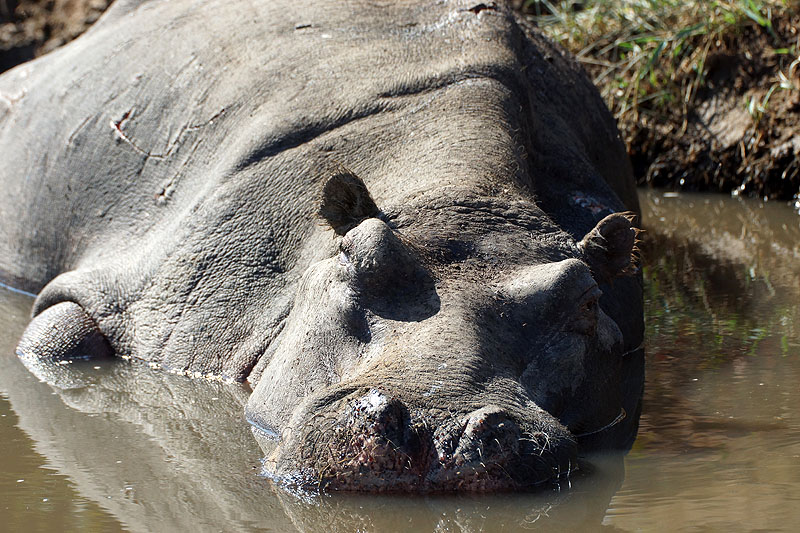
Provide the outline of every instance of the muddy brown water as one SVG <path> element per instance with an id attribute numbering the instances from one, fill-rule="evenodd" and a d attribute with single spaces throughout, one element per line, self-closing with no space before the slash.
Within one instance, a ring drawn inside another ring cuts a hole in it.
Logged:
<path id="1" fill-rule="evenodd" d="M 644 223 L 648 231 L 644 262 L 647 323 L 647 387 L 639 437 L 628 456 L 588 457 L 570 481 L 530 494 L 438 496 L 425 497 L 291 494 L 259 475 L 261 453 L 241 415 L 249 391 L 243 386 L 186 379 L 125 361 L 72 364 L 35 377 L 14 356 L 14 346 L 27 321 L 32 298 L 0 288 L 0 531 L 364 531 L 391 531 L 648 530 L 797 530 L 800 519 L 800 217 L 786 206 L 723 197 L 642 192 Z"/>

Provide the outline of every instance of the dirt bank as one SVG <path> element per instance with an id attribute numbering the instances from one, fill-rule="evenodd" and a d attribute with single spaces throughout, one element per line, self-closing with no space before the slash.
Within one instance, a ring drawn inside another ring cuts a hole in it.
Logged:
<path id="1" fill-rule="evenodd" d="M 712 44 L 705 61 L 702 84 L 686 107 L 679 105 L 658 110 L 624 115 L 619 124 L 627 143 L 639 182 L 655 186 L 691 190 L 713 190 L 738 193 L 780 200 L 800 199 L 800 127 L 800 72 L 798 54 L 800 16 L 774 20 L 771 31 L 756 24 L 746 25 L 739 33 L 725 36 Z"/>
<path id="2" fill-rule="evenodd" d="M 518 0 L 520 7 L 548 35 L 574 53 L 591 76 L 616 118 L 627 144 L 639 183 L 678 189 L 723 191 L 774 199 L 800 201 L 800 141 L 795 136 L 800 116 L 800 39 L 798 32 L 800 0 L 686 0 L 680 3 L 669 0 Z"/>

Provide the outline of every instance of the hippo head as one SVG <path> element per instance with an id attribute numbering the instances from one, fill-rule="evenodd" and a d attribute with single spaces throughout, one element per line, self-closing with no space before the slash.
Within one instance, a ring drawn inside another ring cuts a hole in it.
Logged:
<path id="1" fill-rule="evenodd" d="M 630 392 L 625 386 L 633 350 L 623 337 L 624 326 L 605 312 L 603 293 L 631 281 L 636 234 L 630 214 L 609 214 L 579 241 L 560 229 L 534 204 L 526 200 L 508 201 L 454 189 L 445 195 L 422 193 L 379 209 L 361 180 L 344 170 L 326 181 L 319 209 L 337 250 L 309 267 L 301 279 L 289 318 L 250 378 L 257 383 L 245 413 L 267 454 L 265 470 L 273 477 L 292 484 L 337 490 L 410 491 L 490 490 L 520 489 L 565 476 L 577 466 L 577 452 L 598 445 L 628 447 L 635 433 L 640 388 Z"/>

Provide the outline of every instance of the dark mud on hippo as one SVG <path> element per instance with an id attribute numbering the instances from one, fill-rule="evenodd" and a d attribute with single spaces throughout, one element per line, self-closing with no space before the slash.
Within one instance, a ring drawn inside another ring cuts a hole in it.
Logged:
<path id="1" fill-rule="evenodd" d="M 250 381 L 254 388 L 245 413 L 266 453 L 267 471 L 287 483 L 331 489 L 385 491 L 507 490 L 525 488 L 568 476 L 582 451 L 629 447 L 636 433 L 643 380 L 641 281 L 634 264 L 637 201 L 628 160 L 612 120 L 583 71 L 503 4 L 464 2 L 365 4 L 117 2 L 87 34 L 65 47 L 0 76 L 0 180 L 7 194 L 0 200 L 0 275 L 5 284 L 38 293 L 31 323 L 17 349 L 31 369 L 78 357 L 123 356 L 186 374 Z"/>

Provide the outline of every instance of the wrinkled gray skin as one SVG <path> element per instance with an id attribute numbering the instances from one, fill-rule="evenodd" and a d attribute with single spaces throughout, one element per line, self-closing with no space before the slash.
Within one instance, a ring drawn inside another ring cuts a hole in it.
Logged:
<path id="1" fill-rule="evenodd" d="M 268 453 L 266 468 L 286 482 L 332 489 L 414 491 L 519 489 L 569 474 L 581 449 L 629 446 L 636 432 L 643 379 L 641 286 L 630 261 L 636 233 L 622 211 L 638 209 L 628 161 L 614 124 L 587 78 L 574 63 L 501 4 L 469 2 L 259 2 L 118 1 L 87 34 L 62 49 L 0 76 L 0 277 L 7 284 L 39 293 L 31 322 L 17 350 L 30 365 L 83 356 L 121 355 L 144 360 L 172 370 L 250 381 L 255 387 L 245 412 Z"/>

